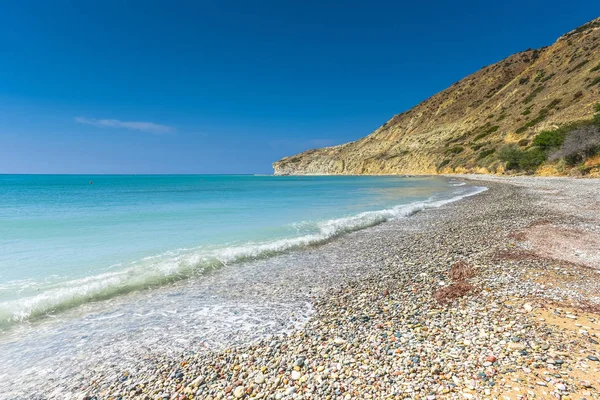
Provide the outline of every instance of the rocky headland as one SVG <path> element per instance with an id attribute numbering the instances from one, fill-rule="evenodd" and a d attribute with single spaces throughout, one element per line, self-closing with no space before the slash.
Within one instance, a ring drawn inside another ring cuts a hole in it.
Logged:
<path id="1" fill-rule="evenodd" d="M 357 141 L 336 146 L 310 150 L 281 159 L 273 164 L 275 174 L 284 175 L 329 174 L 423 174 L 456 173 L 518 174 L 600 176 L 600 17 L 562 36 L 548 47 L 520 52 L 470 75 L 412 108 L 393 117 L 369 135 Z"/>

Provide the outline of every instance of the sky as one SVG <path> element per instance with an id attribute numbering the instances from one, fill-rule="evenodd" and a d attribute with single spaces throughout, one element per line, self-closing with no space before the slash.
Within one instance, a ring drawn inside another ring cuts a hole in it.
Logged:
<path id="1" fill-rule="evenodd" d="M 22 1 L 0 1 L 0 173 L 162 173 L 166 174 L 271 173 L 273 161 L 308 149 L 344 143 L 367 135 L 396 114 L 415 105 L 462 78 L 513 53 L 552 44 L 562 34 L 600 15 L 600 2 L 572 0 L 520 1 L 317 1 L 306 0 L 210 1 Z"/>

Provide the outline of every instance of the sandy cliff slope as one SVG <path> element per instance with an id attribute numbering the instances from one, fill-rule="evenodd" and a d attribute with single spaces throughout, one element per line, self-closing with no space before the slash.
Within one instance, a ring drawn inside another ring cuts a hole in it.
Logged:
<path id="1" fill-rule="evenodd" d="M 532 146 L 532 139 L 541 131 L 554 129 L 576 121 L 589 120 L 594 114 L 594 106 L 600 102 L 600 17 L 564 35 L 549 47 L 514 54 L 499 62 L 477 71 L 407 111 L 396 115 L 369 135 L 357 141 L 337 146 L 311 150 L 279 160 L 273 164 L 275 174 L 425 174 L 464 172 L 504 172 L 506 164 L 498 155 L 498 150 L 511 143 L 525 151 Z M 543 165 L 535 168 L 538 174 L 558 174 L 566 171 Z"/>

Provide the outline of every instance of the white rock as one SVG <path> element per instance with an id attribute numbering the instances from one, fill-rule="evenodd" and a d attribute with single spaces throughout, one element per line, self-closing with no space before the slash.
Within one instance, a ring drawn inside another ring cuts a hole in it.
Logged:
<path id="1" fill-rule="evenodd" d="M 190 386 L 195 387 L 197 387 L 201 385 L 204 381 L 204 376 L 201 375 L 196 378 L 190 383 Z"/>
<path id="2" fill-rule="evenodd" d="M 265 377 L 261 372 L 254 377 L 254 381 L 256 384 L 260 384 L 264 383 L 265 379 Z"/>
<path id="3" fill-rule="evenodd" d="M 345 341 L 344 339 L 340 337 L 336 337 L 334 340 L 334 344 L 339 345 L 345 344 L 346 343 L 346 339 Z"/>
<path id="4" fill-rule="evenodd" d="M 243 397 L 245 393 L 244 387 L 243 386 L 239 386 L 235 388 L 233 392 L 234 397 L 239 398 Z"/>
<path id="5" fill-rule="evenodd" d="M 296 389 L 294 386 L 290 386 L 292 387 L 288 387 L 285 392 L 285 395 L 289 396 L 290 395 L 294 393 L 295 393 Z"/>

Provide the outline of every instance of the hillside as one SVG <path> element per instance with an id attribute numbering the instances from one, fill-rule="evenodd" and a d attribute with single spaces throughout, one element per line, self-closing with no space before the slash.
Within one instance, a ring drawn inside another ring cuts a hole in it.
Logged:
<path id="1" fill-rule="evenodd" d="M 551 46 L 514 54 L 463 79 L 405 112 L 396 115 L 369 135 L 357 141 L 331 147 L 311 150 L 282 159 L 273 164 L 275 174 L 423 174 L 475 172 L 482 173 L 526 172 L 549 175 L 579 174 L 600 175 L 600 109 L 597 105 L 600 101 L 600 17 L 562 36 Z M 581 149 L 577 147 L 582 138 L 588 147 Z"/>

